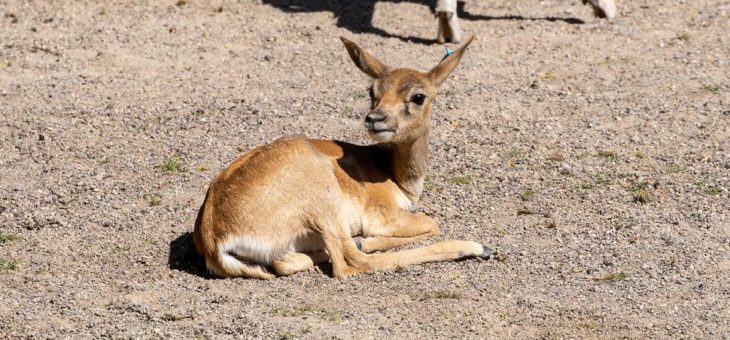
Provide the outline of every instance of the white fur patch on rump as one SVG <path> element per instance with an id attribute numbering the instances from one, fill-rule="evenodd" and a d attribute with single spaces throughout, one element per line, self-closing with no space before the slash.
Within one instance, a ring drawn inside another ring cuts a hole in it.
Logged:
<path id="1" fill-rule="evenodd" d="M 253 264 L 270 265 L 279 254 L 274 254 L 275 248 L 271 243 L 263 240 L 252 238 L 248 236 L 242 236 L 233 236 L 219 246 L 218 250 L 221 254 L 221 261 L 235 261 L 237 260 L 222 255 L 232 254 L 236 256 L 239 260 Z"/>

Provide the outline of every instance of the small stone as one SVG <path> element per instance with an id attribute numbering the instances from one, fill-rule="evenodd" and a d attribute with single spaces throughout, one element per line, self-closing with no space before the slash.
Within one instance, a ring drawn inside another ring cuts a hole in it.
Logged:
<path id="1" fill-rule="evenodd" d="M 571 174 L 571 169 L 570 165 L 564 162 L 562 163 L 561 164 L 560 173 L 564 175 L 568 175 Z"/>

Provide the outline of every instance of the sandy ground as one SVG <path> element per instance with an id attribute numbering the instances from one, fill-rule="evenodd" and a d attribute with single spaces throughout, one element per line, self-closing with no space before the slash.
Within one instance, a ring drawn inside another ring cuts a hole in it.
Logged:
<path id="1" fill-rule="evenodd" d="M 390 64 L 428 70 L 442 57 L 444 47 L 434 44 L 435 22 L 427 4 L 411 1 L 364 1 L 348 6 L 348 1 L 133 1 L 0 1 L 0 338 L 356 338 L 729 338 L 730 315 L 730 3 L 726 0 L 670 1 L 618 0 L 620 17 L 614 24 L 592 18 L 591 9 L 576 0 L 512 0 L 470 1 L 465 4 L 463 27 L 479 36 L 453 77 L 444 86 L 434 108 L 430 171 L 419 209 L 439 220 L 443 238 L 476 240 L 501 251 L 500 260 L 431 264 L 340 279 L 331 278 L 328 266 L 271 281 L 211 278 L 192 247 L 190 232 L 209 180 L 238 155 L 252 147 L 291 133 L 367 144 L 361 122 L 368 107 L 367 80 L 351 63 L 337 36 L 346 35 Z"/>

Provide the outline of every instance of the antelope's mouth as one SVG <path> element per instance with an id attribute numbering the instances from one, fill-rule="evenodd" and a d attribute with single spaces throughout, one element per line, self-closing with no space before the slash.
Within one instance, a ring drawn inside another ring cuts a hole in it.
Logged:
<path id="1" fill-rule="evenodd" d="M 393 129 L 368 128 L 368 131 L 369 135 L 375 139 L 378 139 L 383 140 L 392 138 L 395 134 L 395 130 Z"/>
<path id="2" fill-rule="evenodd" d="M 381 128 L 376 128 L 372 127 L 374 128 L 370 128 L 367 130 L 371 133 L 395 133 L 395 130 L 393 129 Z"/>

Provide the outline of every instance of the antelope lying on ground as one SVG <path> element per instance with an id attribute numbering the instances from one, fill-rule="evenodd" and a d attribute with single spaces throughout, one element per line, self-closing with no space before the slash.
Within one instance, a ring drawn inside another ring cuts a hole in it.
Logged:
<path id="1" fill-rule="evenodd" d="M 403 68 L 391 69 L 349 40 L 341 38 L 351 58 L 359 69 L 374 79 L 370 91 L 372 109 L 365 118 L 365 126 L 369 134 L 378 144 L 362 146 L 331 140 L 317 140 L 300 137 L 287 137 L 249 151 L 235 161 L 213 180 L 198 215 L 193 236 L 196 249 L 205 259 L 208 269 L 219 276 L 232 277 L 241 276 L 264 279 L 275 277 L 266 269 L 271 266 L 277 275 L 288 275 L 311 268 L 318 263 L 331 260 L 334 276 L 342 277 L 373 270 L 395 268 L 428 262 L 447 261 L 473 257 L 489 258 L 494 252 L 478 243 L 470 241 L 447 240 L 425 247 L 397 252 L 370 254 L 428 238 L 439 233 L 438 225 L 431 217 L 408 210 L 420 197 L 428 164 L 428 141 L 432 103 L 438 88 L 459 63 L 473 36 L 460 48 L 426 73 Z M 363 236 L 356 243 L 355 236 Z"/>
<path id="2" fill-rule="evenodd" d="M 436 11 L 436 16 L 438 20 L 438 25 L 437 42 L 442 43 L 449 41 L 457 43 L 461 41 L 461 30 L 459 24 L 457 13 L 457 0 L 437 0 Z M 616 17 L 617 12 L 614 0 L 582 0 L 584 5 L 588 3 L 592 6 L 595 17 L 605 18 L 611 21 Z"/>

